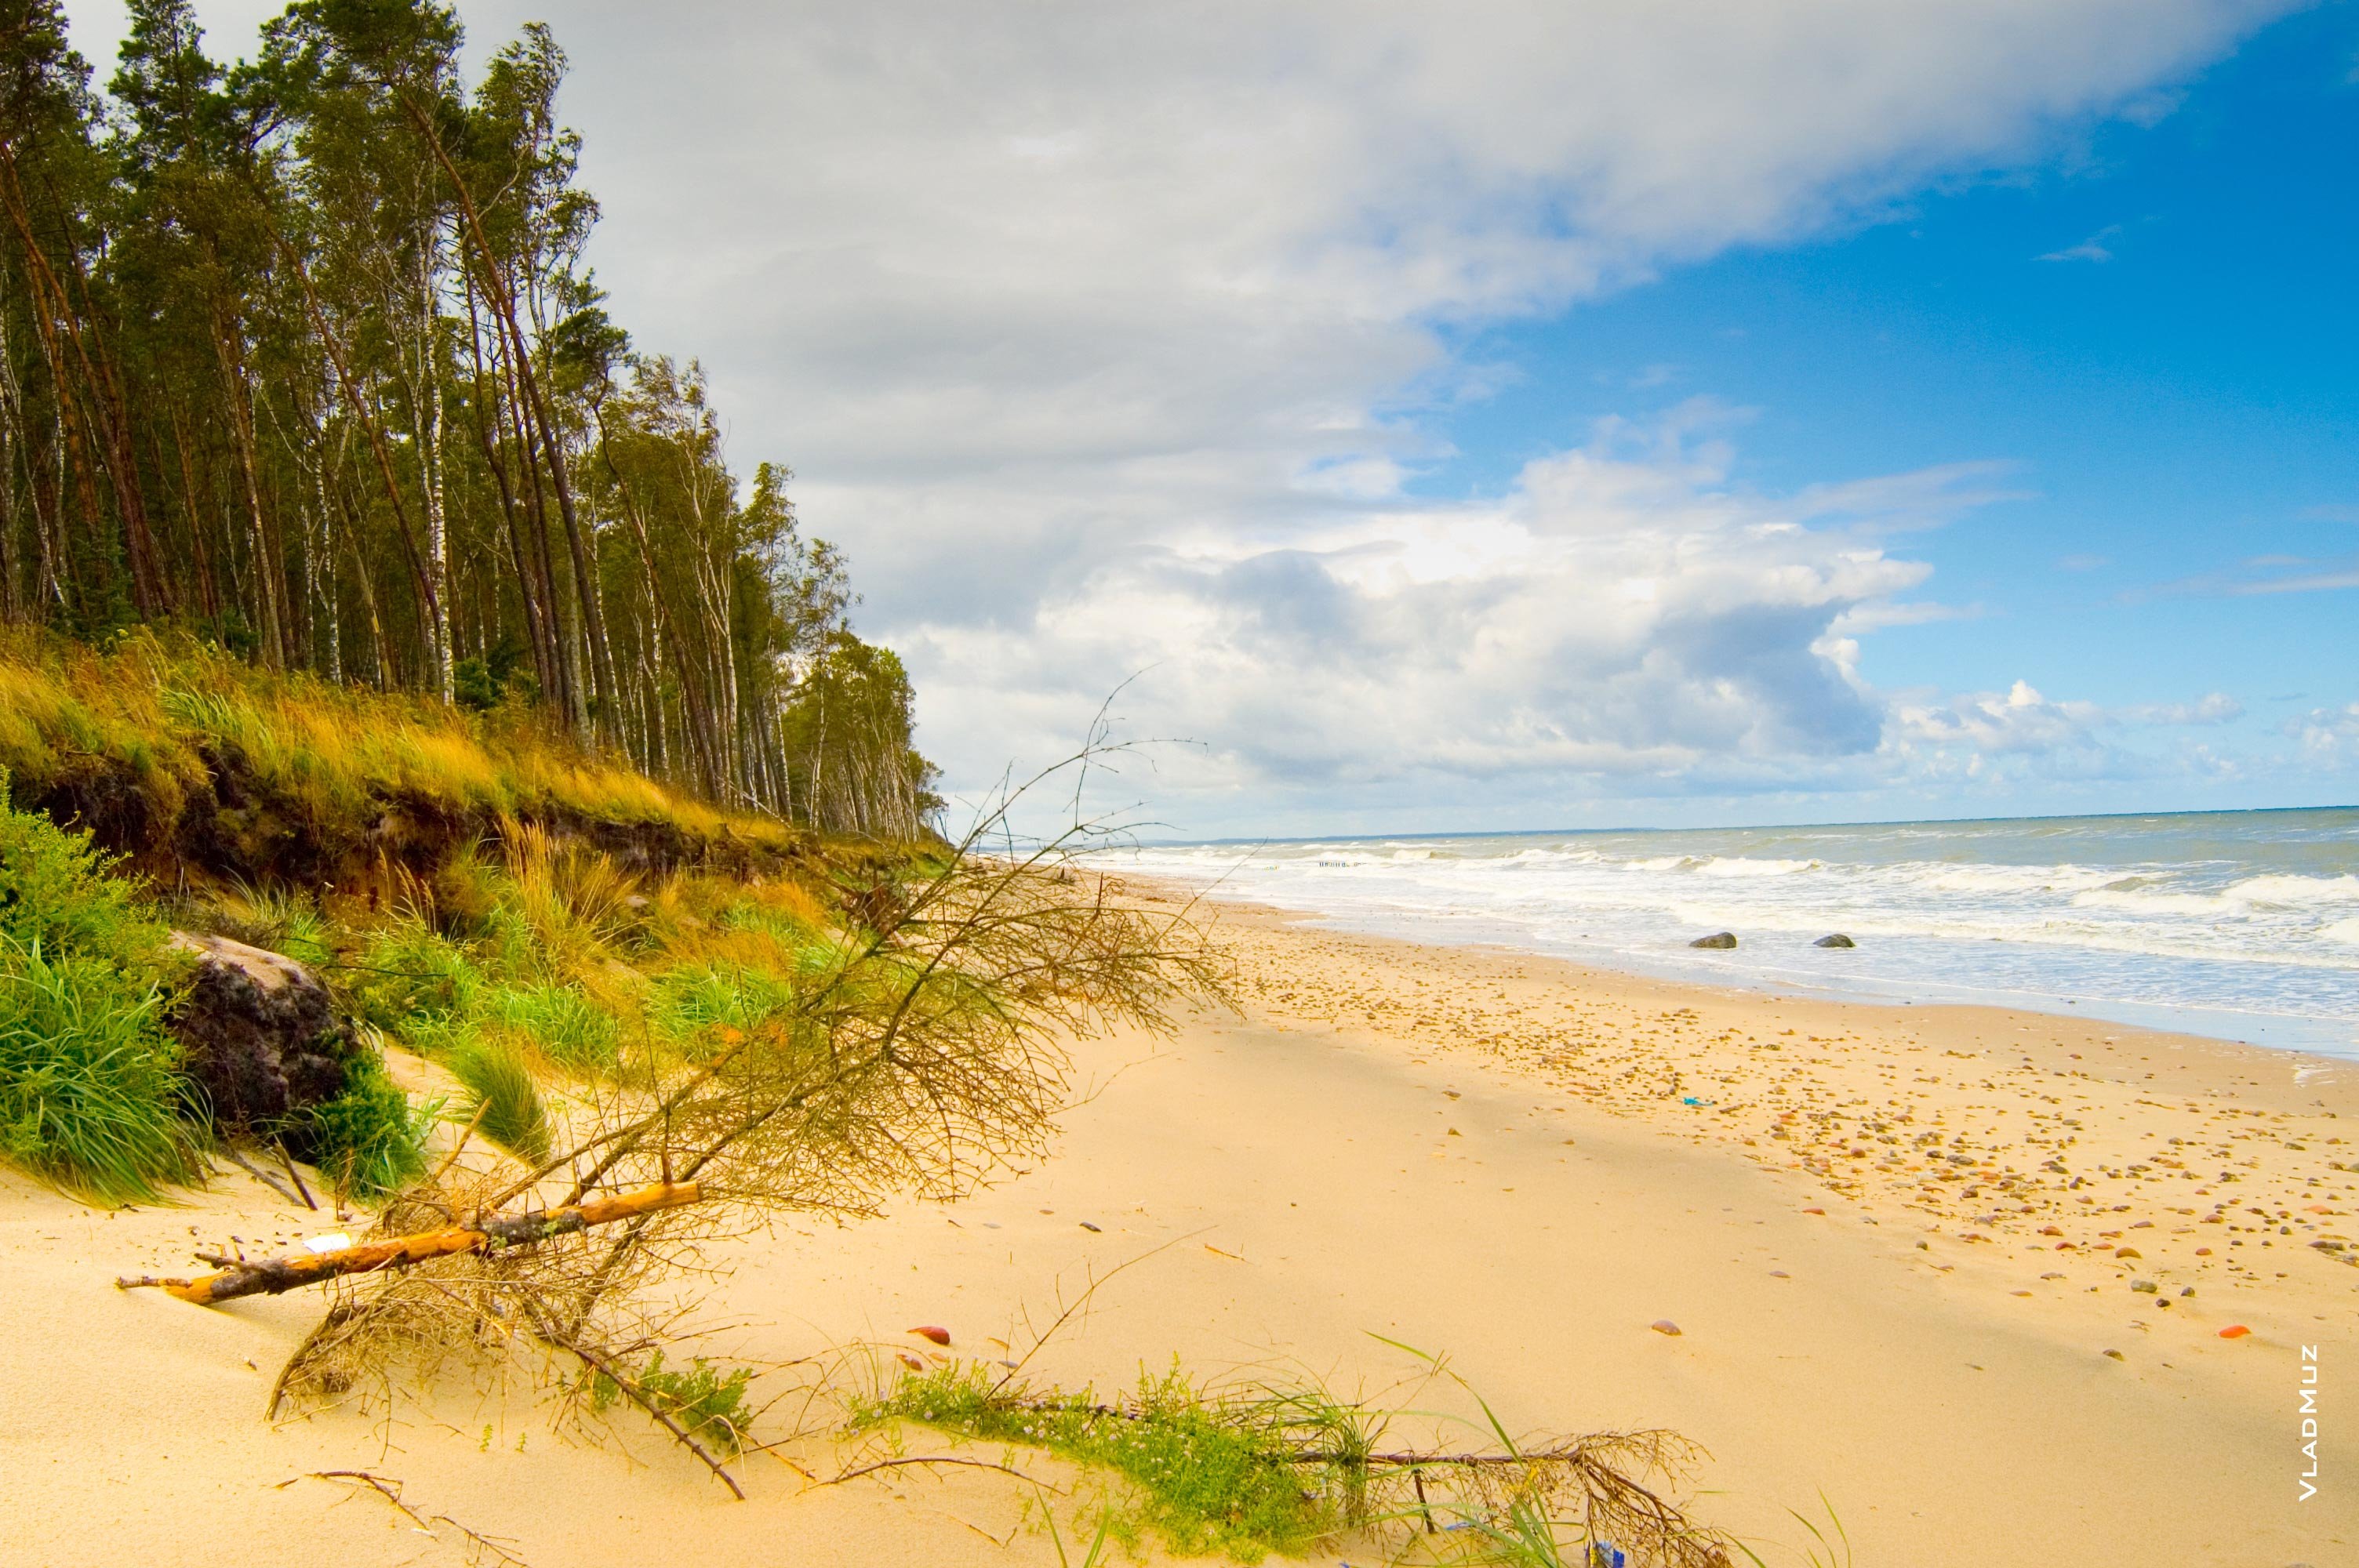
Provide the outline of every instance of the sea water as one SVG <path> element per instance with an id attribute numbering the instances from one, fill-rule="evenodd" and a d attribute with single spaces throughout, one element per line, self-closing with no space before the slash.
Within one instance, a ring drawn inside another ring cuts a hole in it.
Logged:
<path id="1" fill-rule="evenodd" d="M 1122 852 L 1118 865 L 1207 888 L 1213 898 L 1259 902 L 1319 914 L 1341 927 L 1428 941 L 1492 944 L 1661 976 L 1863 1000 L 1919 1003 L 1970 1001 L 2037 1009 L 2359 1058 L 2359 808 L 1696 830 L 1606 831 L 1150 845 Z M 1725 930 L 1739 938 L 1734 950 L 1692 949 L 1692 938 Z M 1840 931 L 1858 943 L 1851 949 L 1816 947 L 1815 939 Z"/>

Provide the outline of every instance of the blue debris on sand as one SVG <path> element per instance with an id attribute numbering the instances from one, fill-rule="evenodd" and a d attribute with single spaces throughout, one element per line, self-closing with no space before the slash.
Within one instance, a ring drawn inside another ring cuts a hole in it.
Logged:
<path id="1" fill-rule="evenodd" d="M 1714 1102 L 1711 1100 L 1691 1096 L 1682 1097 L 1680 1103 L 1686 1106 L 1694 1107 L 1705 1107 L 1712 1106 Z"/>

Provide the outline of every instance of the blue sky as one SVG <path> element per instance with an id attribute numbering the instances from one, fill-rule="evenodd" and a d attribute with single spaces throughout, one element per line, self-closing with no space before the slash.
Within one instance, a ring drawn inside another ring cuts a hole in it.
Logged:
<path id="1" fill-rule="evenodd" d="M 2017 678 L 2108 705 L 2167 701 L 2223 689 L 2248 708 L 2237 738 L 2255 746 L 2308 707 L 2349 698 L 2359 665 L 2359 591 L 2238 592 L 2268 580 L 2359 576 L 2359 12 L 2336 5 L 2281 20 L 2195 78 L 2153 124 L 2108 120 L 2069 136 L 2031 167 L 1954 175 L 1821 238 L 1737 250 L 1538 322 L 1474 335 L 1466 351 L 1513 364 L 1522 379 L 1445 422 L 1460 455 L 1426 470 L 1417 487 L 1429 493 L 1504 486 L 1527 459 L 1577 439 L 1592 420 L 1701 394 L 1750 410 L 1738 478 L 1768 490 L 1799 487 L 1820 476 L 2000 459 L 2025 495 L 1906 542 L 1908 555 L 1933 564 L 1939 598 L 1973 614 L 1880 632 L 1864 667 L 1884 684 L 2006 687 Z M 2259 800 L 2340 798 L 2343 784 L 2290 779 L 2257 790 Z"/>
<path id="2" fill-rule="evenodd" d="M 961 798 L 1071 749 L 1111 689 L 1122 734 L 1177 738 L 1098 795 L 1197 836 L 1843 820 L 2332 803 L 2359 799 L 2359 460 L 2353 265 L 2359 216 L 2359 8 L 2278 0 L 1467 0 L 1449 7 L 1319 0 L 1159 7 L 726 0 L 662 8 L 597 0 L 468 0 L 473 59 L 541 17 L 573 57 L 562 102 L 605 215 L 589 255 L 636 342 L 707 366 L 738 467 L 788 462 L 805 528 L 842 545 L 865 593 L 857 625 L 903 653 L 917 684 L 920 741 Z M 239 53 L 269 5 L 199 0 L 218 49 Z M 104 60 L 121 27 L 114 0 L 69 0 L 85 48 Z"/>

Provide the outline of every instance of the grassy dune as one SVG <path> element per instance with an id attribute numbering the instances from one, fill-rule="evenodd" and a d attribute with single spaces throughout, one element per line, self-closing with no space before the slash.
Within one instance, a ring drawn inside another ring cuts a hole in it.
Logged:
<path id="1" fill-rule="evenodd" d="M 720 810 L 586 751 L 527 710 L 470 713 L 427 700 L 335 686 L 306 676 L 262 672 L 185 639 L 133 633 L 103 652 L 21 632 L 0 637 L 0 765 L 10 771 L 17 802 L 92 833 L 99 845 L 159 879 L 339 880 L 397 863 L 422 873 L 463 844 L 513 824 L 535 824 L 589 839 L 635 866 L 774 867 L 808 850 L 807 837 L 774 819 Z"/>

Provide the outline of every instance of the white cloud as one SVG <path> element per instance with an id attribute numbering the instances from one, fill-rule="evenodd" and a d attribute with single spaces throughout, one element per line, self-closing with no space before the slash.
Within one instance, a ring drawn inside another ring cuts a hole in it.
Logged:
<path id="1" fill-rule="evenodd" d="M 2286 725 L 2287 732 L 2299 740 L 2305 752 L 2321 760 L 2337 760 L 2359 751 L 2359 701 L 2341 706 L 2316 708 Z"/>
<path id="2" fill-rule="evenodd" d="M 2212 692 L 2193 702 L 2136 705 L 2118 710 L 2116 716 L 2122 721 L 2136 724 L 2179 727 L 2213 725 L 2234 722 L 2245 712 L 2242 704 L 2223 692 Z"/>
<path id="3" fill-rule="evenodd" d="M 2036 259 L 2046 262 L 2085 262 L 2100 264 L 2113 261 L 2114 254 L 2106 243 L 2120 232 L 2120 225 L 2111 225 L 2078 243 L 2039 255 Z"/>

